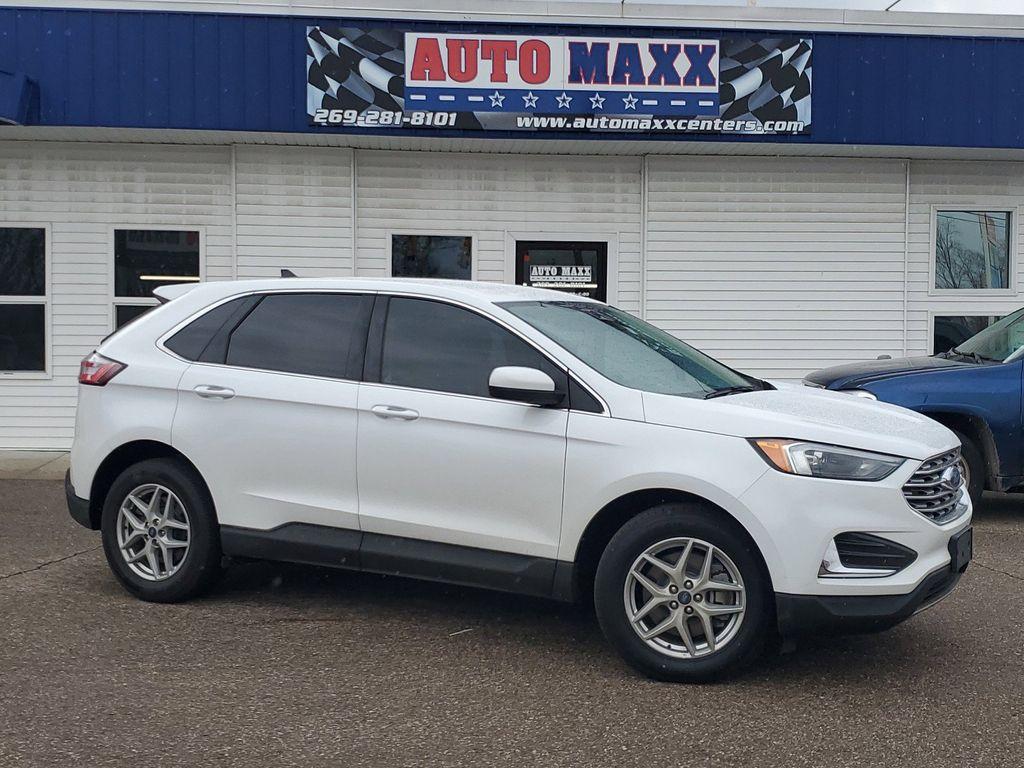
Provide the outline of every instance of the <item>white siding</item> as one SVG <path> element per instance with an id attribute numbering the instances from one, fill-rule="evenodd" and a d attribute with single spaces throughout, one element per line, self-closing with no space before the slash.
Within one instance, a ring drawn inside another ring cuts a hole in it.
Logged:
<path id="1" fill-rule="evenodd" d="M 1019 247 L 1024 229 L 1021 213 L 1024 209 L 1024 164 L 1003 162 L 914 161 L 911 165 L 910 212 L 908 235 L 909 281 L 908 352 L 920 355 L 931 353 L 930 313 L 954 315 L 1003 315 L 1021 307 L 1022 302 L 1018 292 L 1024 273 L 1024 261 L 1020 257 Z M 936 207 L 953 207 L 968 210 L 1011 210 L 1012 248 L 1016 248 L 1016 270 L 1010 277 L 1011 291 L 1003 295 L 964 291 L 955 296 L 948 293 L 937 295 L 930 292 L 933 239 L 932 210 Z"/>
<path id="2" fill-rule="evenodd" d="M 45 224 L 50 226 L 51 275 L 52 379 L 0 376 L 0 448 L 41 449 L 68 448 L 72 438 L 78 362 L 112 329 L 112 230 L 116 225 L 195 227 L 203 231 L 207 279 L 222 279 L 231 276 L 230 152 L 228 148 L 0 142 L 0 222 Z"/>
<path id="3" fill-rule="evenodd" d="M 352 150 L 343 148 L 256 147 L 237 146 L 236 151 L 236 177 L 238 272 L 240 278 L 278 276 L 283 267 L 305 276 L 349 276 L 353 268 L 352 237 Z"/>
<path id="4" fill-rule="evenodd" d="M 514 279 L 513 244 L 515 239 L 550 239 L 609 240 L 609 262 L 618 257 L 617 305 L 634 312 L 639 310 L 639 252 L 641 209 L 640 158 L 634 157 L 539 156 L 359 151 L 357 155 L 358 205 L 358 275 L 390 275 L 390 232 L 453 233 L 474 236 L 474 275 L 477 279 L 510 282 Z"/>
<path id="5" fill-rule="evenodd" d="M 647 319 L 742 370 L 766 377 L 793 379 L 819 367 L 886 354 L 902 354 L 905 202 L 905 166 L 902 161 L 780 158 L 651 157 L 648 187 Z"/>
<path id="6" fill-rule="evenodd" d="M 795 379 L 818 367 L 885 354 L 930 353 L 930 313 L 1001 315 L 1019 307 L 1024 260 L 1016 256 L 1012 293 L 940 296 L 929 291 L 933 209 L 937 206 L 1013 210 L 1016 251 L 1024 234 L 1024 163 L 912 161 L 909 210 L 903 160 L 759 157 L 649 156 L 646 184 L 647 254 L 642 262 L 643 160 L 636 156 L 545 155 L 388 151 L 272 146 L 190 146 L 0 141 L 0 222 L 46 225 L 50 232 L 51 377 L 0 376 L 0 448 L 67 449 L 72 437 L 78 360 L 112 329 L 112 229 L 117 226 L 198 228 L 203 232 L 205 279 L 277 275 L 282 267 L 307 275 L 388 275 L 391 232 L 467 234 L 474 238 L 474 275 L 480 280 L 513 281 L 515 239 L 589 239 L 609 242 L 611 300 L 740 368 L 767 377 Z M 641 263 L 646 263 L 646 295 L 641 303 Z"/>

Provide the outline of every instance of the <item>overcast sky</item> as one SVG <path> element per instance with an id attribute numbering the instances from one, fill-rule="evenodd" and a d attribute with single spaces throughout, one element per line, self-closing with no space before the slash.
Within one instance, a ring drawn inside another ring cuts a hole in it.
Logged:
<path id="1" fill-rule="evenodd" d="M 1024 0 L 900 0 L 893 10 L 942 12 L 1024 14 Z M 892 4 L 893 0 L 756 0 L 756 5 L 763 7 L 793 7 L 840 8 L 868 10 L 883 10 Z M 743 6 L 750 4 L 749 0 L 692 0 L 691 4 Z"/>

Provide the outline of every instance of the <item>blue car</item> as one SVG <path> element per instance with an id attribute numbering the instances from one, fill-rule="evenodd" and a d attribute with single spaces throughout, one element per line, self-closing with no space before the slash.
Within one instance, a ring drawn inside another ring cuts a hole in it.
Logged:
<path id="1" fill-rule="evenodd" d="M 832 367 L 814 372 L 803 379 L 806 385 L 835 390 L 894 404 L 928 415 L 956 432 L 962 443 L 961 470 L 965 475 L 972 501 L 977 505 L 984 489 L 1013 492 L 1024 492 L 1024 442 L 1022 432 L 1022 382 L 1024 378 L 1024 309 L 1019 309 L 948 351 L 928 357 L 875 360 Z"/>

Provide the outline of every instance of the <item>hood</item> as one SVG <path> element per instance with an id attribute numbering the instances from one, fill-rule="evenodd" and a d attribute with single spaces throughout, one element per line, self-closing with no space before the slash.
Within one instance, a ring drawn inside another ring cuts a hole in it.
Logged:
<path id="1" fill-rule="evenodd" d="M 732 395 L 706 400 L 643 392 L 645 420 L 650 423 L 679 427 L 745 438 L 770 437 L 812 441 L 922 460 L 954 448 L 960 443 L 950 430 L 927 417 L 900 407 L 836 392 L 792 384 L 779 384 L 777 389 Z"/>
<path id="2" fill-rule="evenodd" d="M 933 357 L 920 357 L 874 360 L 845 364 L 816 371 L 806 376 L 804 381 L 817 386 L 832 389 L 843 389 L 894 376 L 919 373 L 941 369 L 969 367 L 973 364 L 958 360 L 931 356 Z"/>

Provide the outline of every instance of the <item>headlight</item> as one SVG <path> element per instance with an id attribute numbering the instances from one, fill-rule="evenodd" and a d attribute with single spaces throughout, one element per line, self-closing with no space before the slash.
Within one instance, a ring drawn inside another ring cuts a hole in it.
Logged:
<path id="1" fill-rule="evenodd" d="M 857 389 L 853 389 L 849 390 L 838 390 L 839 392 L 870 400 L 877 400 L 877 397 L 869 391 Z"/>
<path id="2" fill-rule="evenodd" d="M 903 458 L 828 445 L 791 440 L 766 438 L 750 441 L 763 458 L 774 468 L 785 473 L 828 479 L 868 481 L 875 481 L 883 479 L 891 474 L 905 462 Z"/>

